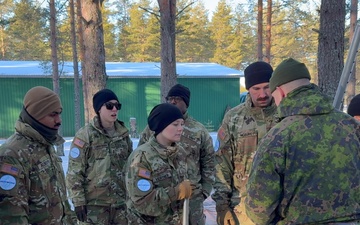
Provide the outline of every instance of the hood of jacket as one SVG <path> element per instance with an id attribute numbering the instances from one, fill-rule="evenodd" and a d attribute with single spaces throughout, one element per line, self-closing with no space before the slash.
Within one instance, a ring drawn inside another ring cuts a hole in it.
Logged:
<path id="1" fill-rule="evenodd" d="M 318 86 L 314 84 L 310 84 L 305 86 L 302 86 L 288 93 L 288 94 L 280 103 L 277 109 L 279 117 L 283 118 L 294 115 L 314 115 L 327 114 L 334 110 L 331 98 L 321 92 Z"/>

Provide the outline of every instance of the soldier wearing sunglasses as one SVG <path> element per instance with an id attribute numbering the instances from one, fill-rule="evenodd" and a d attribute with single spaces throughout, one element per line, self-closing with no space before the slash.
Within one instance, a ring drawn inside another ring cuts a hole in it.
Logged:
<path id="1" fill-rule="evenodd" d="M 90 123 L 86 125 L 77 132 L 72 143 L 69 156 L 69 168 L 67 174 L 67 186 L 69 190 L 70 197 L 74 205 L 77 218 L 80 224 L 95 224 L 99 225 L 122 224 L 127 224 L 126 213 L 126 193 L 124 181 L 123 166 L 132 151 L 132 142 L 129 136 L 129 132 L 122 121 L 117 120 L 118 113 L 121 108 L 121 104 L 118 99 L 115 93 L 108 89 L 102 89 L 93 96 L 93 105 L 96 115 Z"/>

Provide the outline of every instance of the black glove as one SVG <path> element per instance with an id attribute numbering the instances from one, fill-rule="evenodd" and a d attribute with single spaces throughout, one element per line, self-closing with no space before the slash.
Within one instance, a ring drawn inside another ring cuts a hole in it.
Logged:
<path id="1" fill-rule="evenodd" d="M 86 206 L 82 205 L 84 206 L 79 206 L 75 207 L 75 212 L 78 220 L 82 222 L 85 222 L 87 218 L 87 210 Z"/>

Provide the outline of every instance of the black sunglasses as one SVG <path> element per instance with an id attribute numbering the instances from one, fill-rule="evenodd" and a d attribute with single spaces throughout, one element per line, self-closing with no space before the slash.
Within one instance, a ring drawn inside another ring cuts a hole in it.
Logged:
<path id="1" fill-rule="evenodd" d="M 121 109 L 121 104 L 117 102 L 115 103 L 111 102 L 108 102 L 104 103 L 104 104 L 106 108 L 106 109 L 111 110 L 112 110 L 115 105 L 115 107 L 118 111 L 119 110 Z"/>

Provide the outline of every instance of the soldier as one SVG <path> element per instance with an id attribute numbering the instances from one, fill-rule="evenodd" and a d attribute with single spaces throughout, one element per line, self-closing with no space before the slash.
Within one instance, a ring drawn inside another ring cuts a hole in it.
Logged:
<path id="1" fill-rule="evenodd" d="M 245 102 L 229 110 L 225 115 L 221 126 L 218 132 L 219 149 L 216 153 L 215 163 L 216 167 L 213 199 L 216 203 L 217 221 L 219 225 L 227 224 L 234 225 L 236 224 L 247 225 L 253 224 L 250 219 L 246 216 L 244 202 L 246 192 L 245 187 L 253 158 L 258 142 L 265 134 L 277 121 L 275 116 L 276 108 L 269 89 L 269 80 L 273 71 L 272 67 L 267 63 L 259 61 L 249 65 L 244 71 L 246 88 L 248 92 Z"/>
<path id="2" fill-rule="evenodd" d="M 167 102 L 177 106 L 183 114 L 185 123 L 181 139 L 179 143 L 182 147 L 192 155 L 196 167 L 192 168 L 194 179 L 191 181 L 198 186 L 197 187 L 193 194 L 189 204 L 190 206 L 190 225 L 205 225 L 205 219 L 203 203 L 205 199 L 209 196 L 212 190 L 212 184 L 214 180 L 214 150 L 211 137 L 206 128 L 199 122 L 194 119 L 189 115 L 187 110 L 190 102 L 190 90 L 186 87 L 180 84 L 175 84 L 169 91 L 166 98 Z M 143 132 L 139 141 L 139 145 L 145 143 L 153 133 L 147 126 Z"/>
<path id="3" fill-rule="evenodd" d="M 180 146 L 175 143 L 180 141 L 184 125 L 183 115 L 177 107 L 171 104 L 163 103 L 154 107 L 150 113 L 148 119 L 148 126 L 154 133 L 146 143 L 138 147 L 129 157 L 126 168 L 126 185 L 129 196 L 128 204 L 128 217 L 129 225 L 166 225 L 181 225 L 183 208 L 183 199 L 190 198 L 195 187 L 188 179 L 191 175 L 188 170 L 196 165 L 189 159 L 193 157 Z"/>
<path id="4" fill-rule="evenodd" d="M 274 71 L 270 81 L 270 89 L 277 105 L 281 122 L 271 129 L 261 141 L 255 156 L 247 186 L 248 193 L 246 203 L 247 214 L 253 222 L 260 225 L 275 224 L 359 224 L 360 220 L 360 159 L 359 155 L 360 143 L 360 125 L 356 120 L 347 114 L 334 109 L 331 99 L 320 92 L 319 87 L 309 82 L 311 78 L 308 70 L 304 64 L 290 58 L 281 62 Z"/>
<path id="5" fill-rule="evenodd" d="M 351 99 L 351 100 L 349 105 L 347 109 L 347 113 L 352 116 L 357 120 L 360 121 L 360 94 L 359 94 L 355 96 Z"/>
<path id="6" fill-rule="evenodd" d="M 11 136 L 7 140 L 0 148 L 0 223 L 4 225 L 6 224 L 17 225 L 23 224 L 54 225 L 65 225 L 72 224 L 70 206 L 66 194 L 65 179 L 60 157 L 55 152 L 54 145 L 58 145 L 64 143 L 64 139 L 58 135 L 58 130 L 61 124 L 62 105 L 58 95 L 48 88 L 40 86 L 37 86 L 30 89 L 26 94 L 23 101 L 23 107 L 18 120 L 15 125 L 16 132 Z"/>
<path id="7" fill-rule="evenodd" d="M 117 119 L 118 113 L 121 108 L 121 104 L 114 92 L 108 89 L 104 89 L 97 92 L 93 97 L 93 105 L 96 115 L 90 123 L 86 125 L 77 132 L 72 143 L 69 156 L 69 166 L 66 179 L 70 197 L 75 207 L 75 211 L 80 224 L 94 224 L 98 225 L 127 224 L 126 213 L 126 193 L 123 168 L 129 155 L 132 151 L 132 142 L 129 136 L 129 133 L 123 122 Z"/>

